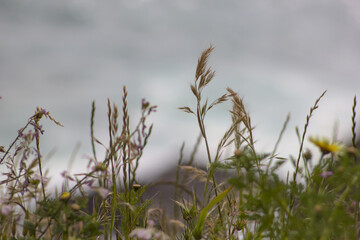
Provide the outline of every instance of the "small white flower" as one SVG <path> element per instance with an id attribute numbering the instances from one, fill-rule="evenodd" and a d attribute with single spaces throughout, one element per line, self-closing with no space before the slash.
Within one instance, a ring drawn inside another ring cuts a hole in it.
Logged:
<path id="1" fill-rule="evenodd" d="M 13 206 L 9 205 L 3 205 L 1 209 L 1 213 L 6 216 L 7 215 L 9 215 L 13 210 Z"/>
<path id="2" fill-rule="evenodd" d="M 129 236 L 135 238 L 139 240 L 151 240 L 152 238 L 153 230 L 151 229 L 139 228 L 135 228 L 130 234 Z"/>

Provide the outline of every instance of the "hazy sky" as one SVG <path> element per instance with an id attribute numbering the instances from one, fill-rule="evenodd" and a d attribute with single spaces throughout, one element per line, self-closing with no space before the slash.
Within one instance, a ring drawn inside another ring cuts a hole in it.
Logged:
<path id="1" fill-rule="evenodd" d="M 211 100 L 223 94 L 229 85 L 243 97 L 255 126 L 255 136 L 259 150 L 270 151 L 275 143 L 287 114 L 291 112 L 291 120 L 279 152 L 284 156 L 295 154 L 298 145 L 294 129 L 296 125 L 303 128 L 309 109 L 324 90 L 328 90 L 310 125 L 310 134 L 331 136 L 335 121 L 339 123 L 340 137 L 350 133 L 351 108 L 354 95 L 360 92 L 360 3 L 356 0 L 234 0 L 222 1 L 206 0 L 106 0 L 102 1 L 88 0 L 0 0 L 0 105 L 0 144 L 7 147 L 38 106 L 45 108 L 66 127 L 62 128 L 43 120 L 45 131 L 41 146 L 44 156 L 56 148 L 55 153 L 45 165 L 58 171 L 65 169 L 77 142 L 81 143 L 75 162 L 75 168 L 84 167 L 86 160 L 82 159 L 84 154 L 90 154 L 90 119 L 91 101 L 96 100 L 97 112 L 95 132 L 99 140 L 107 141 L 106 106 L 108 97 L 121 106 L 122 85 L 126 85 L 129 93 L 130 114 L 138 115 L 142 97 L 159 106 L 158 111 L 149 120 L 154 123 L 153 135 L 144 155 L 141 171 L 148 173 L 149 167 L 168 166 L 176 162 L 181 143 L 186 140 L 186 151 L 190 150 L 198 134 L 196 119 L 176 109 L 184 105 L 194 106 L 195 102 L 188 85 L 194 80 L 197 57 L 212 43 L 216 48 L 209 62 L 218 73 L 208 88 L 207 96 Z M 230 104 L 215 109 L 208 117 L 208 128 L 211 145 L 216 145 L 231 120 L 227 114 Z"/>

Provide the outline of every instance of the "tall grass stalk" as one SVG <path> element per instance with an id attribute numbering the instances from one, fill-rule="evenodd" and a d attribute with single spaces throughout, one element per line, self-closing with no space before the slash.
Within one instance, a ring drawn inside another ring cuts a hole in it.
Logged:
<path id="1" fill-rule="evenodd" d="M 310 108 L 310 112 L 306 119 L 306 123 L 305 123 L 303 132 L 300 145 L 298 156 L 296 162 L 296 166 L 295 171 L 293 175 L 293 181 L 296 182 L 297 175 L 299 170 L 299 165 L 300 161 L 303 151 L 303 147 L 307 131 L 308 126 L 313 113 L 318 107 L 318 104 L 322 97 L 325 95 L 326 91 L 325 90 L 315 102 L 313 107 Z M 304 160 L 304 167 L 306 168 L 306 172 L 309 179 L 310 175 L 307 164 Z"/>

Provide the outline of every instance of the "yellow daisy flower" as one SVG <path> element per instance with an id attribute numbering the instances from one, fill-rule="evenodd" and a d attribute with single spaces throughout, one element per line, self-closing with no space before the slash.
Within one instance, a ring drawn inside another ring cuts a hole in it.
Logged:
<path id="1" fill-rule="evenodd" d="M 334 153 L 340 151 L 341 147 L 341 145 L 337 143 L 330 143 L 330 141 L 326 138 L 319 139 L 319 138 L 310 137 L 310 139 L 309 139 L 314 145 L 318 147 L 323 154 Z"/>

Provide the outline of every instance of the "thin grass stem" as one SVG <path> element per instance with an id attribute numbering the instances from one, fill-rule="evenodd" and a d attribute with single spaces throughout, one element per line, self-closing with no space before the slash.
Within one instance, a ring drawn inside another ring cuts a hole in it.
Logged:
<path id="1" fill-rule="evenodd" d="M 280 142 L 285 131 L 288 123 L 290 119 L 290 114 L 288 114 L 284 123 L 282 129 L 275 145 L 272 153 L 270 157 L 270 160 L 268 164 L 266 169 L 266 173 L 264 174 L 268 175 L 269 169 L 272 163 L 272 161 L 275 155 Z"/>

